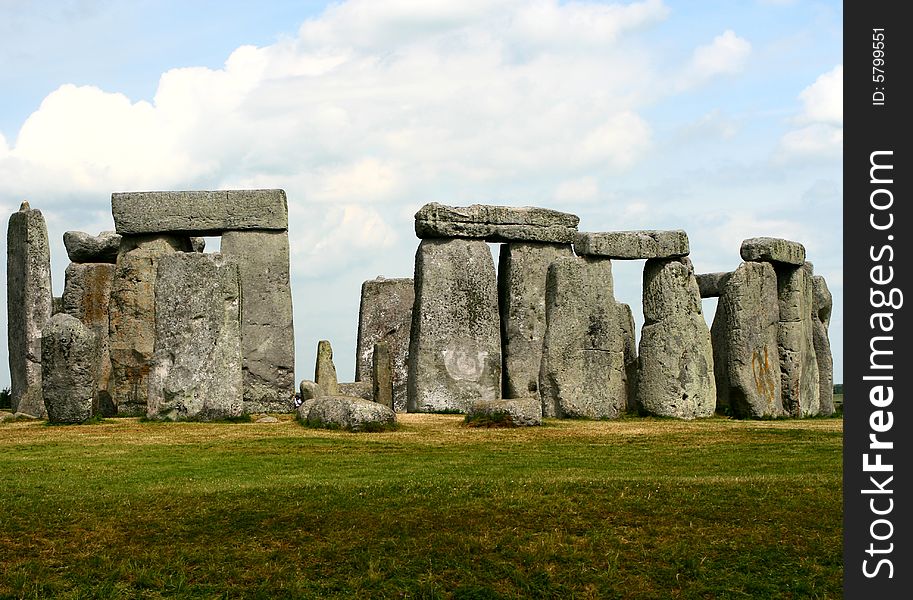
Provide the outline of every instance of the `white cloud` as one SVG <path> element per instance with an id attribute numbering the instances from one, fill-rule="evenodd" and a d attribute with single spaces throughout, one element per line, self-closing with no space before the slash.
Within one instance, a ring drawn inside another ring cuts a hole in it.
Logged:
<path id="1" fill-rule="evenodd" d="M 804 105 L 804 109 L 800 119 L 807 122 L 816 122 L 842 125 L 843 119 L 843 65 L 838 65 L 832 70 L 818 77 L 815 82 L 803 90 L 799 96 Z"/>
<path id="2" fill-rule="evenodd" d="M 689 63 L 678 80 L 678 89 L 683 90 L 697 86 L 716 76 L 734 74 L 740 72 L 744 67 L 751 52 L 751 44 L 731 30 L 727 30 L 714 38 L 711 43 L 695 48 Z"/>
<path id="3" fill-rule="evenodd" d="M 803 107 L 802 110 L 793 120 L 797 126 L 783 135 L 778 149 L 777 162 L 783 162 L 797 159 L 828 160 L 838 158 L 842 152 L 843 144 L 843 66 L 839 65 L 830 71 L 821 75 L 798 95 Z"/>

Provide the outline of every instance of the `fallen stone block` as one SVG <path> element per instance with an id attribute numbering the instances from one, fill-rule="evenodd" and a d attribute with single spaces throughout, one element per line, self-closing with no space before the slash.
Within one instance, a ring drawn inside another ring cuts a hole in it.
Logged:
<path id="1" fill-rule="evenodd" d="M 542 419 L 541 402 L 537 396 L 533 398 L 510 399 L 479 401 L 473 402 L 467 413 L 466 424 L 473 426 L 525 427 L 541 425 Z"/>
<path id="2" fill-rule="evenodd" d="M 593 232 L 580 232 L 574 240 L 574 250 L 577 255 L 602 257 L 627 260 L 638 259 L 672 258 L 688 255 L 690 251 L 687 234 L 682 230 L 645 230 L 641 231 Z"/>
<path id="3" fill-rule="evenodd" d="M 803 265 L 806 255 L 804 246 L 800 243 L 778 238 L 762 237 L 745 239 L 741 244 L 740 255 L 744 261 L 756 261 L 775 262 L 798 266 Z"/>
<path id="4" fill-rule="evenodd" d="M 451 238 L 461 238 L 482 239 L 488 242 L 540 242 L 564 244 L 573 242 L 579 221 L 578 216 L 549 209 L 530 207 L 512 207 L 475 204 L 467 207 L 454 207 L 429 202 L 415 214 L 415 233 L 420 239 Z"/>
<path id="5" fill-rule="evenodd" d="M 42 339 L 42 386 L 48 421 L 52 423 L 81 423 L 92 417 L 96 393 L 96 342 L 94 333 L 75 317 L 62 313 L 51 318 L 44 327 Z"/>
<path id="6" fill-rule="evenodd" d="M 362 431 L 379 431 L 388 430 L 395 426 L 396 416 L 391 409 L 378 403 L 354 397 L 342 396 L 324 396 L 308 400 L 302 403 L 297 410 L 297 417 L 302 423 L 311 427 L 346 430 L 355 432 Z"/>

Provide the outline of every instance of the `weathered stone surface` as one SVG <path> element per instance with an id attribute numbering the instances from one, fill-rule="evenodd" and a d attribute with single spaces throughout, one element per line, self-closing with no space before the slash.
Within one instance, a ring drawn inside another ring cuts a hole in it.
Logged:
<path id="1" fill-rule="evenodd" d="M 686 232 L 682 230 L 644 230 L 640 231 L 592 232 L 580 232 L 574 240 L 574 250 L 578 255 L 597 256 L 618 259 L 647 259 L 685 256 L 690 253 L 689 242 Z"/>
<path id="2" fill-rule="evenodd" d="M 515 427 L 541 426 L 542 419 L 541 402 L 537 396 L 530 398 L 522 398 L 495 400 L 483 400 L 472 403 L 467 413 L 468 417 L 479 417 L 483 416 L 499 418 L 506 414 L 511 425 Z"/>
<path id="3" fill-rule="evenodd" d="M 64 243 L 69 259 L 74 263 L 115 263 L 116 261 L 122 237 L 113 231 L 104 231 L 96 236 L 80 231 L 66 231 L 63 236 Z"/>
<path id="4" fill-rule="evenodd" d="M 206 242 L 204 237 L 190 237 L 191 248 L 193 252 L 201 253 L 205 251 Z"/>
<path id="5" fill-rule="evenodd" d="M 155 350 L 148 379 L 148 417 L 171 420 L 215 420 L 238 416 L 242 413 L 242 384 L 240 306 L 241 302 L 240 280 L 237 264 L 221 254 L 178 253 L 159 258 L 155 294 Z"/>
<path id="6" fill-rule="evenodd" d="M 263 412 L 288 413 L 294 410 L 295 353 L 288 236 L 285 231 L 244 231 L 240 232 L 226 232 L 221 239 L 221 252 L 238 263 L 241 278 L 242 300 L 242 349 L 244 380 L 244 411 L 251 413 Z"/>
<path id="7" fill-rule="evenodd" d="M 817 415 L 820 409 L 820 380 L 814 344 L 813 307 L 813 288 L 812 279 L 805 268 L 782 264 L 774 264 L 778 282 L 779 320 L 778 339 L 783 407 L 793 417 L 804 417 Z"/>
<path id="8" fill-rule="evenodd" d="M 645 324 L 642 331 L 639 349 L 638 405 L 646 412 L 653 415 L 686 419 L 712 416 L 716 405 L 716 388 L 714 378 L 714 363 L 709 330 L 703 317 L 699 291 L 690 261 L 683 259 L 651 259 L 645 264 L 643 292 Z"/>
<path id="9" fill-rule="evenodd" d="M 777 278 L 771 264 L 762 262 L 744 262 L 727 278 L 718 303 L 711 331 L 718 411 L 727 412 L 739 418 L 763 418 L 783 416 L 778 346 L 779 312 L 777 297 Z"/>
<path id="10" fill-rule="evenodd" d="M 800 243 L 778 238 L 762 237 L 745 239 L 741 245 L 740 252 L 742 259 L 746 261 L 757 261 L 776 262 L 799 266 L 805 262 L 805 247 Z"/>
<path id="11" fill-rule="evenodd" d="M 112 193 L 112 211 L 117 233 L 134 235 L 156 233 L 180 233 L 200 236 L 219 235 L 227 231 L 254 230 L 287 230 L 288 226 L 286 194 L 281 188 L 260 190 L 175 191 Z"/>
<path id="12" fill-rule="evenodd" d="M 92 417 L 96 391 L 96 343 L 94 333 L 75 317 L 62 313 L 52 317 L 45 325 L 41 342 L 42 352 L 42 379 L 43 395 L 49 423 L 80 423 Z"/>
<path id="13" fill-rule="evenodd" d="M 155 339 L 155 290 L 158 262 L 164 256 L 190 250 L 189 238 L 179 236 L 123 236 L 113 278 L 109 308 L 109 348 L 111 360 L 111 376 L 109 388 L 118 416 L 145 416 L 147 412 L 149 361 L 154 351 Z"/>
<path id="14" fill-rule="evenodd" d="M 473 401 L 499 399 L 501 384 L 501 357 L 495 269 L 491 254 L 485 242 L 474 240 L 430 240 L 422 240 L 416 253 L 415 272 L 415 301 L 413 311 L 409 353 L 408 404 L 410 412 L 466 411 Z"/>
<path id="15" fill-rule="evenodd" d="M 63 311 L 63 301 L 62 297 L 53 296 L 52 301 L 52 315 L 57 314 Z"/>
<path id="16" fill-rule="evenodd" d="M 626 404 L 626 410 L 633 413 L 638 412 L 637 399 L 638 366 L 637 347 L 635 332 L 635 324 L 632 310 L 628 304 L 622 303 L 616 303 L 617 316 L 616 321 L 619 328 L 619 334 L 623 350 L 627 393 Z"/>
<path id="17" fill-rule="evenodd" d="M 354 382 L 339 382 L 337 385 L 337 395 L 341 395 L 362 398 L 370 401 L 374 401 L 373 386 L 371 382 L 359 381 Z"/>
<path id="18" fill-rule="evenodd" d="M 308 380 L 302 380 L 299 385 L 300 399 L 304 401 L 322 396 L 322 390 L 315 382 Z"/>
<path id="19" fill-rule="evenodd" d="M 718 297 L 722 295 L 724 289 L 728 279 L 733 272 L 715 272 L 695 275 L 699 290 L 700 296 L 702 298 Z"/>
<path id="20" fill-rule="evenodd" d="M 309 426 L 318 427 L 337 428 L 352 431 L 368 431 L 392 427 L 395 423 L 395 413 L 389 408 L 378 403 L 359 398 L 344 396 L 325 396 L 305 401 L 297 410 L 298 419 Z"/>
<path id="21" fill-rule="evenodd" d="M 338 389 L 338 382 L 336 370 L 333 361 L 333 352 L 330 342 L 326 340 L 321 340 L 318 344 L 315 371 L 315 381 L 322 391 L 322 396 L 334 396 L 339 394 Z"/>
<path id="22" fill-rule="evenodd" d="M 539 373 L 542 357 L 542 348 L 546 325 L 545 309 L 546 281 L 549 265 L 555 260 L 562 257 L 573 257 L 570 245 L 531 243 L 501 244 L 499 257 L 498 286 L 502 349 L 502 363 L 503 397 L 508 398 L 526 398 L 532 396 L 538 397 Z"/>
<path id="23" fill-rule="evenodd" d="M 405 412 L 407 408 L 407 389 L 409 340 L 414 299 L 414 288 L 412 278 L 386 279 L 380 277 L 374 280 L 365 281 L 362 286 L 356 355 L 355 381 L 371 381 L 374 345 L 380 342 L 387 343 L 392 354 L 393 364 L 393 407 L 396 412 Z"/>
<path id="24" fill-rule="evenodd" d="M 52 315 L 53 296 L 51 289 L 50 257 L 46 224 L 40 211 L 31 209 L 27 202 L 23 202 L 18 212 L 12 214 L 9 220 L 7 238 L 7 274 L 8 346 L 11 383 L 11 404 L 13 412 L 22 412 L 43 418 L 46 414 L 42 394 L 41 371 L 41 331 Z"/>
<path id="25" fill-rule="evenodd" d="M 482 205 L 477 204 L 466 207 L 454 207 L 429 202 L 415 214 L 415 232 L 420 239 L 447 238 L 462 238 L 483 239 L 489 242 L 505 242 L 524 241 L 566 244 L 573 242 L 580 218 L 574 215 L 544 208 Z"/>
<path id="26" fill-rule="evenodd" d="M 547 325 L 544 337 L 539 383 L 543 416 L 598 418 L 617 418 L 626 407 L 628 394 L 625 366 L 624 342 L 621 335 L 620 315 L 614 296 L 611 263 L 609 259 L 594 257 L 571 257 L 556 259 L 548 269 L 545 304 Z"/>
<path id="27" fill-rule="evenodd" d="M 813 344 L 815 351 L 819 375 L 819 416 L 832 416 L 836 411 L 834 400 L 833 377 L 833 361 L 831 348 L 829 340 L 828 328 L 832 307 L 832 297 L 825 280 L 822 276 L 812 276 L 813 295 L 812 310 Z M 805 262 L 808 276 L 814 272 L 811 263 Z"/>
<path id="28" fill-rule="evenodd" d="M 66 268 L 65 285 L 62 300 L 62 311 L 77 318 L 92 331 L 95 337 L 95 354 L 97 358 L 95 410 L 97 414 L 107 417 L 114 416 L 116 411 L 109 389 L 111 374 L 111 364 L 108 339 L 109 329 L 109 305 L 115 268 L 115 264 L 105 263 L 72 263 Z"/>
<path id="29" fill-rule="evenodd" d="M 394 405 L 393 388 L 394 390 L 394 366 L 393 357 L 390 346 L 387 342 L 379 342 L 374 345 L 372 372 L 372 400 L 393 409 Z"/>
<path id="30" fill-rule="evenodd" d="M 268 415 L 263 417 L 258 418 L 255 422 L 258 423 L 279 423 L 280 421 L 279 419 L 273 416 Z"/>

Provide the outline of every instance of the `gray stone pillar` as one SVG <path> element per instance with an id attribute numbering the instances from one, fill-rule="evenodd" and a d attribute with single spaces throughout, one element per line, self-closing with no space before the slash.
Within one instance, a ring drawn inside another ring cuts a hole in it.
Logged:
<path id="1" fill-rule="evenodd" d="M 410 412 L 466 411 L 474 401 L 500 399 L 501 381 L 501 357 L 496 275 L 490 250 L 484 241 L 460 239 L 424 239 L 417 249 L 415 267 L 415 302 L 413 306 L 409 356 L 408 407 Z"/>
<path id="2" fill-rule="evenodd" d="M 244 375 L 244 410 L 249 413 L 268 412 L 294 412 L 295 382 L 294 378 L 295 356 L 293 314 L 290 283 L 289 244 L 287 231 L 248 230 L 244 231 L 225 231 L 221 241 L 221 253 L 236 260 L 240 270 L 242 296 L 241 315 L 243 369 Z"/>
<path id="3" fill-rule="evenodd" d="M 93 415 L 93 406 L 96 401 L 96 384 L 97 362 L 95 334 L 78 319 L 65 313 L 58 313 L 45 325 L 41 342 L 42 352 L 42 385 L 48 420 L 52 423 L 82 423 Z"/>
<path id="4" fill-rule="evenodd" d="M 714 364 L 709 330 L 702 314 L 700 293 L 690 261 L 686 258 L 657 259 L 647 260 L 644 272 L 643 298 L 645 323 L 642 331 L 639 350 L 638 404 L 649 414 L 686 419 L 713 416 L 716 404 L 716 388 L 714 378 Z"/>
<path id="5" fill-rule="evenodd" d="M 9 220 L 7 239 L 7 280 L 8 346 L 11 383 L 11 404 L 13 412 L 21 412 L 44 418 L 46 413 L 42 395 L 41 368 L 41 330 L 51 317 L 53 300 L 51 289 L 50 257 L 46 225 L 40 210 L 31 210 L 27 201 L 23 202 L 18 212 L 12 214 Z"/>
<path id="6" fill-rule="evenodd" d="M 778 347 L 779 311 L 777 296 L 777 277 L 770 263 L 745 262 L 725 278 L 720 288 L 720 297 L 711 330 L 718 411 L 730 413 L 739 418 L 765 418 L 783 416 Z"/>
<path id="7" fill-rule="evenodd" d="M 148 379 L 148 417 L 172 420 L 214 420 L 238 416 L 242 413 L 241 302 L 240 283 L 237 264 L 221 254 L 178 253 L 159 258 L 155 290 L 155 350 Z"/>
<path id="8" fill-rule="evenodd" d="M 367 281 L 362 284 L 357 342 L 355 381 L 371 381 L 372 374 L 373 355 L 375 344 L 382 342 L 388 344 L 393 362 L 393 409 L 397 412 L 405 412 L 407 408 L 408 353 L 414 295 L 414 287 L 412 278 L 389 279 L 379 278 Z"/>
<path id="9" fill-rule="evenodd" d="M 560 257 L 573 257 L 570 244 L 563 245 L 527 242 L 515 242 L 500 245 L 498 285 L 502 349 L 502 361 L 503 397 L 508 398 L 539 397 L 538 384 L 546 322 L 545 309 L 546 281 L 549 265 Z"/>
<path id="10" fill-rule="evenodd" d="M 333 360 L 333 352 L 331 344 L 328 340 L 320 340 L 318 344 L 315 368 L 315 381 L 322 391 L 321 395 L 326 396 L 334 396 L 339 394 L 337 374 Z"/>
<path id="11" fill-rule="evenodd" d="M 96 384 L 96 400 L 95 407 L 98 414 L 108 417 L 114 416 L 116 412 L 109 390 L 111 375 L 111 364 L 108 339 L 109 333 L 109 308 L 115 265 L 108 263 L 88 263 L 82 264 L 72 263 L 66 269 L 65 284 L 62 300 L 62 311 L 78 319 L 95 334 L 95 353 L 97 357 Z"/>
<path id="12" fill-rule="evenodd" d="M 373 362 L 372 367 L 372 391 L 373 401 L 380 403 L 392 409 L 394 402 L 393 394 L 394 386 L 393 357 L 388 342 L 379 342 L 375 345 L 372 358 Z"/>
<path id="13" fill-rule="evenodd" d="M 111 379 L 109 388 L 118 416 L 145 416 L 147 412 L 148 376 L 155 343 L 155 292 L 158 262 L 162 257 L 179 252 L 188 252 L 191 248 L 189 240 L 186 236 L 154 235 L 123 236 L 115 267 L 109 306 L 109 346 L 111 361 Z"/>
<path id="14" fill-rule="evenodd" d="M 828 328 L 832 307 L 832 297 L 823 276 L 812 276 L 814 298 L 812 319 L 813 327 L 813 341 L 819 373 L 819 414 L 823 416 L 829 416 L 835 413 L 833 381 L 833 361 L 828 332 Z M 806 263 L 809 267 L 811 273 L 810 263 Z"/>
<path id="15" fill-rule="evenodd" d="M 621 334 L 620 311 L 614 297 L 611 262 L 608 258 L 582 256 L 556 259 L 548 269 L 545 304 L 547 326 L 545 330 L 539 381 L 544 416 L 599 418 L 617 418 L 626 408 L 628 395 L 626 378 L 624 341 Z"/>
<path id="16" fill-rule="evenodd" d="M 816 416 L 820 409 L 820 383 L 817 358 L 814 345 L 814 329 L 812 317 L 812 305 L 813 290 L 811 278 L 804 267 L 784 264 L 774 264 L 777 275 L 780 318 L 778 338 L 782 393 L 784 409 L 793 417 Z"/>

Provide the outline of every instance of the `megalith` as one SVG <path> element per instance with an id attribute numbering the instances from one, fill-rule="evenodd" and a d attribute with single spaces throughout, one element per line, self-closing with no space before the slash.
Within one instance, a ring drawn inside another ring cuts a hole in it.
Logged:
<path id="1" fill-rule="evenodd" d="M 779 307 L 777 296 L 777 277 L 771 265 L 765 262 L 745 262 L 725 278 L 711 329 L 714 367 L 717 396 L 717 410 L 741 418 L 766 418 L 783 416 L 784 412 L 782 403 L 778 345 Z"/>
<path id="2" fill-rule="evenodd" d="M 832 297 L 823 276 L 812 275 L 813 297 L 812 325 L 813 329 L 813 342 L 819 374 L 819 416 L 830 416 L 835 413 L 833 379 L 833 363 L 832 352 L 829 340 L 828 328 L 832 307 Z M 813 273 L 811 263 L 806 262 L 806 266 L 809 274 Z"/>
<path id="3" fill-rule="evenodd" d="M 618 313 L 616 320 L 622 345 L 625 370 L 627 399 L 626 400 L 626 408 L 627 412 L 635 413 L 640 411 L 637 405 L 638 360 L 634 318 L 630 305 L 618 302 L 615 307 Z"/>
<path id="4" fill-rule="evenodd" d="M 155 319 L 154 354 L 151 358 L 148 379 L 148 417 L 169 420 L 215 420 L 239 416 L 242 412 L 242 373 L 240 312 L 242 307 L 238 264 L 222 254 L 176 253 L 158 259 L 155 287 Z"/>
<path id="5" fill-rule="evenodd" d="M 407 408 L 408 349 L 414 299 L 413 278 L 386 279 L 379 277 L 362 283 L 357 341 L 355 381 L 371 381 L 372 376 L 373 354 L 376 343 L 387 344 L 392 359 L 393 377 L 393 409 L 397 412 L 405 412 Z"/>
<path id="6" fill-rule="evenodd" d="M 51 318 L 44 327 L 41 341 L 42 355 L 42 385 L 48 420 L 52 423 L 82 423 L 93 415 L 93 405 L 96 399 L 96 377 L 97 367 L 95 334 L 78 319 L 65 313 L 59 313 Z"/>
<path id="7" fill-rule="evenodd" d="M 111 362 L 111 377 L 109 389 L 118 416 L 147 416 L 148 375 L 155 342 L 156 281 L 159 261 L 162 257 L 180 252 L 191 252 L 190 240 L 185 236 L 161 234 L 139 236 L 126 235 L 122 238 L 114 273 L 109 306 L 109 347 Z"/>
<path id="8" fill-rule="evenodd" d="M 102 416 L 114 416 L 116 412 L 109 390 L 111 375 L 111 364 L 109 348 L 109 308 L 115 265 L 110 263 L 71 263 L 66 269 L 64 290 L 62 298 L 62 311 L 78 319 L 93 332 L 95 341 L 96 369 L 96 412 Z"/>
<path id="9" fill-rule="evenodd" d="M 294 411 L 295 380 L 294 376 L 295 360 L 293 313 L 290 279 L 289 243 L 287 230 L 248 230 L 244 231 L 226 231 L 221 238 L 221 253 L 237 262 L 240 274 L 242 294 L 241 312 L 242 348 L 244 383 L 244 406 L 247 413 L 274 412 L 286 413 Z"/>
<path id="10" fill-rule="evenodd" d="M 375 344 L 372 359 L 372 397 L 374 401 L 393 409 L 394 403 L 394 377 L 393 358 L 389 343 L 381 341 Z"/>
<path id="11" fill-rule="evenodd" d="M 474 400 L 500 399 L 501 379 L 501 354 L 495 266 L 489 249 L 485 241 L 462 239 L 425 239 L 420 244 L 416 254 L 414 279 L 415 299 L 413 308 L 408 365 L 408 407 L 410 412 L 466 411 Z"/>
<path id="12" fill-rule="evenodd" d="M 545 303 L 546 327 L 543 344 L 539 383 L 543 416 L 565 418 L 616 418 L 625 410 L 628 400 L 624 340 L 622 335 L 621 312 L 615 300 L 610 259 L 588 256 L 557 258 L 550 266 L 547 273 Z"/>
<path id="13" fill-rule="evenodd" d="M 456 207 L 430 203 L 423 206 L 415 215 L 415 233 L 421 239 L 446 239 L 455 238 L 482 239 L 488 242 L 520 242 L 524 241 L 568 244 L 574 241 L 579 221 L 578 216 L 549 209 L 533 207 L 514 207 L 477 204 L 465 207 Z"/>
<path id="14" fill-rule="evenodd" d="M 335 396 L 339 394 L 337 374 L 333 360 L 333 352 L 331 344 L 328 340 L 320 340 L 318 344 L 315 368 L 315 381 L 322 391 L 321 396 Z"/>
<path id="15" fill-rule="evenodd" d="M 596 256 L 615 259 L 632 260 L 679 257 L 688 255 L 690 251 L 689 242 L 686 232 L 682 230 L 635 230 L 630 231 L 596 232 L 580 232 L 575 236 L 574 249 L 578 255 Z"/>
<path id="16" fill-rule="evenodd" d="M 63 236 L 64 243 L 69 259 L 74 263 L 115 263 L 116 261 L 121 241 L 121 235 L 111 231 L 103 231 L 98 236 L 79 231 L 66 231 Z"/>
<path id="17" fill-rule="evenodd" d="M 543 342 L 546 326 L 545 306 L 546 282 L 549 265 L 559 258 L 574 256 L 570 245 L 529 242 L 504 243 L 500 247 L 498 274 L 498 283 L 502 352 L 503 398 L 539 397 L 539 378 Z"/>
<path id="18" fill-rule="evenodd" d="M 644 322 L 639 349 L 638 405 L 646 412 L 653 415 L 686 419 L 712 416 L 716 405 L 716 393 L 714 377 L 714 363 L 709 330 L 702 314 L 700 293 L 690 261 L 686 258 L 657 258 L 648 260 L 644 268 L 643 300 Z"/>
<path id="19" fill-rule="evenodd" d="M 46 413 L 42 396 L 41 331 L 52 315 L 53 297 L 51 287 L 50 255 L 46 225 L 41 211 L 30 208 L 28 202 L 23 202 L 18 212 L 13 213 L 9 220 L 7 238 L 7 274 L 8 346 L 11 383 L 11 407 L 13 412 L 20 412 L 43 418 Z"/>
<path id="20" fill-rule="evenodd" d="M 784 409 L 793 417 L 817 416 L 820 409 L 820 381 L 817 356 L 814 348 L 813 301 L 813 288 L 812 279 L 805 267 L 782 263 L 775 263 L 774 268 L 777 274 L 780 321 L 778 335 L 782 395 Z"/>
<path id="21" fill-rule="evenodd" d="M 728 279 L 733 272 L 714 272 L 714 273 L 695 274 L 698 285 L 701 298 L 705 298 L 720 297 L 722 294 Z"/>

